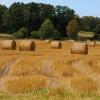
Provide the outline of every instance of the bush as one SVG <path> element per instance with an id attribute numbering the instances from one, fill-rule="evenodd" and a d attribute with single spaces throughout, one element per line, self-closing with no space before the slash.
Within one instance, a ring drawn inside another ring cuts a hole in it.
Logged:
<path id="1" fill-rule="evenodd" d="M 40 39 L 40 31 L 32 31 L 31 34 L 32 38 L 38 39 L 39 37 Z"/>
<path id="2" fill-rule="evenodd" d="M 61 35 L 59 31 L 58 30 L 54 30 L 53 34 L 52 35 L 52 39 L 59 40 L 61 39 Z"/>
<path id="3" fill-rule="evenodd" d="M 96 33 L 100 33 L 100 24 L 99 24 L 92 30 Z"/>
<path id="4" fill-rule="evenodd" d="M 19 31 L 14 33 L 13 36 L 17 38 L 25 38 L 29 37 L 29 34 L 27 29 L 23 27 L 24 28 L 20 28 Z"/>
<path id="5" fill-rule="evenodd" d="M 95 39 L 99 40 L 100 38 L 100 34 L 96 33 L 95 32 L 94 39 Z"/>

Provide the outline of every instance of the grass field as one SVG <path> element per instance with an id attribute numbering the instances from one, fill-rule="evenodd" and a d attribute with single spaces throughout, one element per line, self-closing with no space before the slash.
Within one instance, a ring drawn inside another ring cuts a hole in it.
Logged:
<path id="1" fill-rule="evenodd" d="M 17 50 L 0 50 L 0 100 L 62 100 L 100 100 L 100 46 L 93 47 L 89 47 L 89 54 L 87 55 L 73 54 L 70 53 L 72 44 L 71 42 L 63 41 L 62 44 L 62 49 L 51 49 L 50 44 L 43 41 L 37 40 L 35 40 L 36 46 L 36 50 L 34 51 L 19 51 L 17 47 Z M 17 40 L 17 46 L 19 45 L 19 40 Z"/>

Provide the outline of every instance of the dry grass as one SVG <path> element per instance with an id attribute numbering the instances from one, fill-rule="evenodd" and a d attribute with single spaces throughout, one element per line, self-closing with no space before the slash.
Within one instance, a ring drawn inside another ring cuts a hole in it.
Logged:
<path id="1" fill-rule="evenodd" d="M 10 64 L 10 62 L 14 61 L 16 58 L 17 57 L 11 56 L 0 56 L 0 71 L 6 66 Z"/>
<path id="2" fill-rule="evenodd" d="M 90 79 L 88 77 L 80 76 L 79 77 L 75 77 L 71 79 L 71 88 L 76 92 L 84 94 L 92 94 L 97 92 L 97 88 L 95 83 Z"/>
<path id="3" fill-rule="evenodd" d="M 13 63 L 10 67 L 10 69 L 7 75 L 0 78 L 0 89 L 6 92 L 13 93 L 17 93 L 30 92 L 34 90 L 36 91 L 37 89 L 44 88 L 42 89 L 51 88 L 49 89 L 47 94 L 44 95 L 48 96 L 56 96 L 56 94 L 62 95 L 66 92 L 62 89 L 68 88 L 73 91 L 72 94 L 75 95 L 75 92 L 86 94 L 91 94 L 95 92 L 96 93 L 97 91 L 97 95 L 100 95 L 100 48 L 99 46 L 93 47 L 90 46 L 88 49 L 88 55 L 81 55 L 77 54 L 73 55 L 70 53 L 72 45 L 72 42 L 64 41 L 62 43 L 62 49 L 53 49 L 51 48 L 49 43 L 45 42 L 46 41 L 35 40 L 36 47 L 36 51 L 35 52 L 27 51 L 29 52 L 25 51 L 22 52 L 17 49 L 16 51 L 6 50 L 0 50 L 0 69 L 2 69 L 4 65 L 6 65 L 11 61 L 16 59 L 20 59 L 19 60 Z M 21 40 L 17 40 L 17 48 L 18 46 Z M 85 77 L 82 76 L 85 75 Z M 68 94 L 67 94 L 65 95 L 70 95 Z M 76 99 L 74 100 L 79 100 L 77 99 Z"/>
<path id="4" fill-rule="evenodd" d="M 47 78 L 44 76 L 38 75 L 34 75 L 36 76 L 19 76 L 11 77 L 7 77 L 2 80 L 1 79 L 1 84 L 2 88 L 0 88 L 4 90 L 2 91 L 13 93 L 21 93 L 30 92 L 36 89 L 38 89 L 45 88 L 47 83 Z"/>

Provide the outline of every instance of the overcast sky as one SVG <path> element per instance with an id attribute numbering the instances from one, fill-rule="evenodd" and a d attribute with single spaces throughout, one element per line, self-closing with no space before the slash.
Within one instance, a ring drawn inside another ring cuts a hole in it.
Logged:
<path id="1" fill-rule="evenodd" d="M 75 12 L 81 16 L 87 16 L 85 15 L 92 16 L 96 16 L 100 17 L 100 0 L 0 0 L 0 4 L 3 4 L 9 7 L 13 2 L 22 2 L 26 3 L 33 2 L 37 2 L 46 3 L 54 5 L 65 5 L 75 10 Z"/>

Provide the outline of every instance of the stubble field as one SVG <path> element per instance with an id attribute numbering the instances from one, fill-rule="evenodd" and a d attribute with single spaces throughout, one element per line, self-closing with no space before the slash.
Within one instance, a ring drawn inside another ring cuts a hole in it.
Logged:
<path id="1" fill-rule="evenodd" d="M 53 49 L 51 48 L 49 43 L 45 42 L 46 41 L 35 40 L 36 47 L 36 51 L 19 51 L 18 48 L 16 49 L 18 50 L 1 50 L 0 48 L 0 100 L 62 100 L 100 100 L 100 46 L 93 47 L 89 47 L 89 51 L 88 55 L 72 54 L 70 53 L 72 44 L 71 42 L 63 41 L 62 44 L 62 49 Z M 19 43 L 19 40 L 17 40 L 17 47 L 18 47 Z"/>

